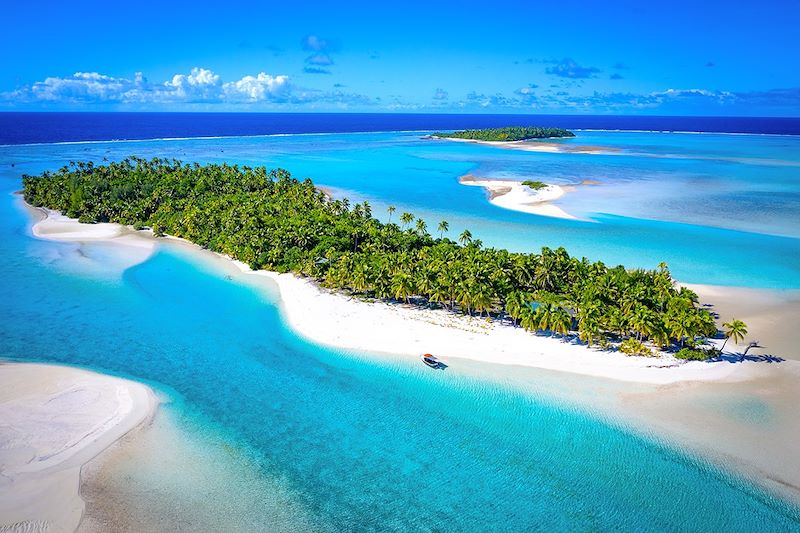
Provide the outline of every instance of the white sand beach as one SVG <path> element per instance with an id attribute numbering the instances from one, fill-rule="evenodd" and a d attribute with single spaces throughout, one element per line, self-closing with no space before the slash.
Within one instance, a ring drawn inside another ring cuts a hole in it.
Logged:
<path id="1" fill-rule="evenodd" d="M 153 253 L 156 243 L 146 232 L 134 230 L 121 225 L 112 223 L 82 224 L 75 219 L 71 219 L 55 211 L 44 208 L 37 208 L 24 204 L 31 213 L 40 220 L 30 228 L 35 237 L 46 240 L 83 243 L 100 242 L 127 247 L 126 253 L 132 264 L 143 262 Z"/>
<path id="2" fill-rule="evenodd" d="M 629 357 L 619 353 L 589 348 L 573 339 L 566 341 L 555 337 L 534 335 L 508 323 L 490 322 L 482 318 L 459 316 L 443 310 L 419 309 L 404 305 L 363 301 L 320 288 L 310 281 L 288 274 L 260 271 L 253 274 L 269 277 L 278 284 L 284 316 L 293 329 L 310 340 L 326 345 L 362 351 L 415 356 L 429 351 L 447 363 L 461 358 L 496 364 L 525 366 L 640 383 L 664 384 L 685 381 L 735 381 L 753 378 L 760 370 L 756 363 L 733 365 L 726 362 L 682 362 L 668 355 L 653 357 Z M 246 265 L 238 263 L 241 268 L 247 269 Z"/>
<path id="3" fill-rule="evenodd" d="M 576 217 L 568 213 L 559 207 L 550 203 L 563 196 L 568 191 L 565 187 L 551 184 L 541 189 L 535 190 L 526 185 L 522 181 L 493 179 L 481 179 L 468 175 L 460 178 L 459 182 L 464 185 L 482 187 L 487 191 L 491 203 L 503 208 L 543 216 L 568 219 L 576 219 Z"/>
<path id="4" fill-rule="evenodd" d="M 800 317 L 800 289 L 766 290 L 695 284 L 684 284 L 698 294 L 703 302 L 713 303 L 713 311 L 719 314 L 719 324 L 734 319 L 743 320 L 748 326 L 748 336 L 742 344 L 737 345 L 730 340 L 725 349 L 743 351 L 751 341 L 758 341 L 760 348 L 751 348 L 749 355 L 771 355 L 800 361 L 800 328 L 793 327 L 792 317 Z"/>
<path id="5" fill-rule="evenodd" d="M 19 363 L 0 363 L 0 530 L 27 532 L 72 532 L 78 527 L 85 509 L 79 491 L 82 466 L 120 438 L 152 417 L 157 405 L 156 398 L 150 388 L 140 383 L 69 367 L 43 364 Z"/>
<path id="6" fill-rule="evenodd" d="M 166 246 L 180 246 L 235 276 L 240 275 L 258 282 L 271 292 L 279 291 L 282 314 L 290 327 L 313 342 L 352 351 L 358 357 L 417 358 L 422 352 L 434 353 L 450 366 L 468 369 L 488 362 L 490 371 L 518 381 L 522 387 L 542 387 L 543 372 L 551 372 L 552 393 L 610 418 L 639 432 L 675 442 L 676 448 L 690 450 L 722 466 L 729 466 L 785 498 L 800 502 L 800 456 L 794 453 L 794 444 L 800 436 L 800 420 L 794 415 L 799 396 L 795 381 L 800 374 L 799 336 L 774 322 L 773 304 L 778 304 L 785 317 L 800 312 L 800 291 L 773 291 L 724 287 L 691 286 L 725 319 L 733 315 L 749 322 L 749 339 L 758 338 L 767 346 L 787 346 L 787 351 L 752 351 L 753 356 L 766 353 L 787 359 L 783 362 L 750 360 L 740 363 L 735 355 L 719 362 L 681 362 L 667 355 L 656 357 L 629 357 L 546 336 L 537 336 L 506 324 L 455 315 L 444 311 L 413 308 L 400 304 L 364 301 L 320 288 L 308 280 L 289 274 L 250 270 L 246 265 L 204 250 L 182 239 L 165 239 Z M 768 422 L 752 423 L 746 410 L 751 404 L 767 406 Z M 84 228 L 94 235 L 91 225 L 70 223 L 73 238 Z M 732 353 L 741 348 L 728 344 L 725 352 Z M 160 242 L 144 231 L 141 238 Z M 769 427 L 770 438 L 765 440 L 762 431 Z"/>
<path id="7" fill-rule="evenodd" d="M 373 353 L 388 353 L 412 357 L 428 352 L 433 353 L 447 361 L 460 358 L 505 365 L 517 365 L 634 382 L 660 384 L 690 381 L 740 381 L 757 377 L 764 368 L 756 362 L 733 364 L 726 362 L 684 362 L 664 354 L 652 357 L 631 357 L 615 352 L 589 348 L 573 339 L 566 340 L 549 336 L 536 335 L 507 323 L 491 322 L 481 318 L 457 315 L 444 310 L 420 309 L 378 301 L 368 302 L 322 289 L 309 280 L 268 271 L 252 271 L 244 263 L 232 261 L 243 272 L 267 278 L 279 286 L 281 306 L 286 322 L 299 334 L 315 342 L 334 347 Z M 83 228 L 95 239 L 99 231 L 92 226 L 63 218 L 47 218 L 50 238 L 59 233 L 55 230 L 62 222 L 68 224 L 70 238 L 76 238 Z M 207 253 L 195 245 L 180 239 L 168 239 L 183 244 L 198 252 Z M 142 232 L 141 238 L 156 241 L 149 233 Z M 42 232 L 37 227 L 45 221 L 34 224 L 34 234 Z"/>
<path id="8" fill-rule="evenodd" d="M 607 146 L 584 145 L 572 144 L 572 138 L 566 138 L 558 141 L 550 140 L 536 140 L 500 141 L 488 141 L 473 139 L 465 139 L 446 137 L 442 137 L 430 136 L 431 139 L 454 142 L 461 142 L 491 146 L 507 149 L 535 152 L 554 153 L 602 154 L 612 155 L 622 152 L 619 148 Z"/>

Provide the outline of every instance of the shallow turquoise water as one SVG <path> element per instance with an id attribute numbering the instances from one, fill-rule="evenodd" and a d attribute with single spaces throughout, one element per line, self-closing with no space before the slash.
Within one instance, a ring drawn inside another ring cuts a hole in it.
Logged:
<path id="1" fill-rule="evenodd" d="M 317 347 L 301 340 L 284 327 L 270 295 L 236 278 L 232 280 L 186 251 L 166 246 L 145 262 L 126 270 L 112 248 L 36 241 L 26 234 L 27 217 L 6 193 L 0 207 L 0 281 L 0 356 L 74 364 L 148 381 L 176 400 L 165 407 L 178 413 L 191 431 L 199 431 L 248 456 L 263 477 L 279 481 L 282 489 L 310 515 L 314 527 L 321 530 L 473 531 L 477 530 L 788 531 L 800 528 L 800 511 L 701 463 L 615 428 L 594 417 L 559 406 L 547 399 L 451 371 L 431 372 L 422 366 L 397 362 L 380 363 Z M 241 487 L 229 487 L 233 498 Z"/>
<path id="2" fill-rule="evenodd" d="M 605 153 L 593 154 L 523 152 L 471 144 L 421 139 L 422 133 L 343 134 L 69 144 L 0 147 L 0 166 L 12 177 L 56 167 L 71 159 L 117 159 L 129 155 L 175 157 L 189 161 L 223 162 L 285 167 L 298 177 L 308 177 L 358 201 L 370 200 L 375 215 L 386 219 L 386 206 L 392 204 L 426 219 L 433 229 L 441 219 L 449 220 L 452 238 L 467 227 L 486 244 L 525 251 L 537 250 L 542 246 L 565 246 L 572 254 L 613 263 L 652 268 L 667 260 L 675 276 L 683 282 L 800 289 L 800 137 L 782 136 L 587 131 L 564 143 L 605 148 Z M 499 178 L 528 178 L 569 185 L 592 179 L 600 185 L 581 186 L 558 202 L 561 207 L 584 220 L 562 220 L 506 210 L 489 204 L 482 189 L 458 184 L 458 177 L 467 173 Z"/>

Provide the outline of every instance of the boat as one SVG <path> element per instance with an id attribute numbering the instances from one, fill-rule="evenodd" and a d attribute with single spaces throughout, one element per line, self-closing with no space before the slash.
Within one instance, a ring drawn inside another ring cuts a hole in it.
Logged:
<path id="1" fill-rule="evenodd" d="M 444 368 L 445 366 L 441 361 L 437 359 L 434 355 L 425 353 L 421 357 L 422 361 L 428 366 L 435 369 Z"/>

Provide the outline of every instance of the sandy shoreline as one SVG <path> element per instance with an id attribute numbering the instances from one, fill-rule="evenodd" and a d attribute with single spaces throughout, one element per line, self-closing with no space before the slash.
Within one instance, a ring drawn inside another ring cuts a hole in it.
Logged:
<path id="1" fill-rule="evenodd" d="M 570 144 L 567 142 L 550 140 L 546 139 L 540 140 L 496 141 L 488 141 L 473 139 L 467 139 L 430 136 L 431 139 L 454 142 L 461 142 L 491 146 L 508 149 L 536 152 L 553 153 L 601 154 L 617 154 L 621 152 L 619 148 L 607 146 L 583 145 Z M 563 138 L 567 141 L 574 138 Z"/>
<path id="2" fill-rule="evenodd" d="M 508 209 L 543 216 L 567 219 L 578 219 L 557 206 L 550 204 L 568 192 L 567 188 L 557 185 L 550 185 L 538 190 L 534 190 L 520 181 L 514 180 L 480 179 L 470 175 L 460 177 L 459 181 L 462 185 L 483 187 L 489 194 L 489 203 Z"/>
<path id="3" fill-rule="evenodd" d="M 12 531 L 74 531 L 82 519 L 85 504 L 79 493 L 81 470 L 83 466 L 126 434 L 151 419 L 158 403 L 150 388 L 140 383 L 65 366 L 27 363 L 0 363 L 0 489 L 0 529 Z"/>
<path id="4" fill-rule="evenodd" d="M 681 363 L 672 358 L 631 358 L 524 332 L 519 328 L 443 312 L 360 300 L 319 288 L 311 282 L 288 274 L 250 270 L 247 266 L 212 253 L 181 239 L 167 238 L 168 246 L 179 246 L 235 275 L 240 274 L 280 293 L 280 306 L 285 321 L 299 334 L 314 342 L 359 352 L 358 357 L 415 357 L 430 350 L 457 368 L 484 363 L 492 364 L 491 370 L 519 377 L 521 386 L 534 386 L 543 371 L 554 370 L 557 383 L 575 382 L 577 387 L 600 388 L 578 402 L 590 410 L 597 410 L 633 423 L 634 430 L 668 436 L 678 449 L 689 449 L 722 465 L 732 466 L 768 489 L 800 504 L 800 456 L 794 453 L 794 444 L 800 436 L 800 419 L 793 414 L 800 395 L 794 383 L 800 372 L 797 332 L 787 331 L 785 317 L 800 313 L 800 291 L 781 291 L 705 286 L 690 286 L 705 300 L 713 301 L 723 320 L 733 314 L 751 324 L 749 339 L 757 338 L 768 346 L 777 346 L 770 338 L 786 339 L 787 351 L 763 350 L 752 354 L 768 353 L 788 359 L 776 364 L 760 361 L 735 362 L 737 358 L 712 363 Z M 768 423 L 754 423 L 737 412 L 753 403 L 767 405 Z M 783 315 L 783 329 L 772 323 L 775 305 Z M 147 232 L 140 232 L 141 238 L 159 242 Z M 738 350 L 729 342 L 725 352 Z M 770 438 L 765 441 L 763 431 L 769 431 Z"/>
<path id="5" fill-rule="evenodd" d="M 758 363 L 749 361 L 733 364 L 728 361 L 706 362 L 683 362 L 669 355 L 650 357 L 631 357 L 615 352 L 589 348 L 574 341 L 533 334 L 508 324 L 459 315 L 440 310 L 410 308 L 401 304 L 363 301 L 320 288 L 311 281 L 294 275 L 263 271 L 252 271 L 244 263 L 232 261 L 242 272 L 270 279 L 278 286 L 284 319 L 297 333 L 315 342 L 333 347 L 375 353 L 387 353 L 415 357 L 428 351 L 446 359 L 468 359 L 496 364 L 524 366 L 639 383 L 663 384 L 692 381 L 740 381 L 756 378 L 763 369 Z M 90 238 L 97 239 L 110 229 L 96 229 L 93 225 L 81 224 L 60 215 L 53 218 L 47 217 L 33 225 L 33 234 L 56 240 L 66 232 L 59 229 L 65 223 L 70 239 L 76 239 L 84 228 Z M 156 239 L 142 231 L 137 238 L 149 241 L 155 245 Z M 202 250 L 188 241 L 170 238 L 173 242 L 182 241 L 198 252 Z M 110 240 L 119 244 L 119 234 L 114 233 Z M 120 234 L 130 230 L 118 226 Z M 132 247 L 141 247 L 137 241 Z"/>

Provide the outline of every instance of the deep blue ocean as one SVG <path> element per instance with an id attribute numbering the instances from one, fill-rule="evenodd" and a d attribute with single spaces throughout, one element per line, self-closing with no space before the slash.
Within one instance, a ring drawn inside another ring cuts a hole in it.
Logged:
<path id="1" fill-rule="evenodd" d="M 410 131 L 535 125 L 575 129 L 746 133 L 800 135 L 800 118 L 639 116 L 443 114 L 433 114 L 239 113 L 32 113 L 7 112 L 0 114 L 0 144 L 17 144 L 101 140 L 269 135 L 275 134 Z"/>
<path id="2" fill-rule="evenodd" d="M 360 200 L 369 199 L 379 217 L 389 202 L 434 221 L 446 216 L 455 232 L 467 225 L 487 243 L 525 249 L 550 243 L 598 258 L 651 267 L 666 257 L 682 279 L 760 286 L 799 286 L 797 137 L 596 132 L 580 132 L 577 142 L 618 148 L 614 155 L 531 153 L 458 143 L 431 143 L 412 133 L 351 134 L 347 131 L 422 130 L 545 122 L 542 117 L 407 115 L 3 114 L 0 119 L 0 255 L 0 358 L 70 364 L 146 381 L 168 401 L 160 408 L 187 440 L 221 452 L 195 466 L 164 459 L 158 445 L 119 477 L 121 484 L 135 487 L 130 513 L 155 513 L 159 520 L 183 520 L 198 507 L 223 518 L 224 528 L 199 523 L 194 530 L 451 531 L 798 531 L 800 510 L 742 478 L 680 448 L 621 425 L 595 411 L 560 401 L 552 389 L 584 389 L 587 396 L 609 391 L 586 379 L 512 368 L 514 380 L 487 366 L 463 364 L 435 374 L 415 361 L 325 348 L 299 338 L 282 320 L 278 295 L 167 242 L 144 262 L 130 265 L 113 245 L 45 242 L 30 236 L 31 217 L 12 194 L 20 188 L 21 175 L 56 168 L 73 159 L 114 160 L 130 155 L 176 157 L 187 161 L 279 165 Z M 586 216 L 587 220 L 561 220 L 508 211 L 489 204 L 480 188 L 460 186 L 457 177 L 468 172 L 489 176 L 545 176 L 561 184 L 589 177 L 604 183 L 563 205 Z M 797 120 L 585 117 L 551 117 L 545 124 L 587 129 L 684 130 L 717 128 L 775 133 L 798 133 Z M 230 138 L 76 144 L 35 144 L 70 141 L 188 137 Z M 763 429 L 765 439 L 780 421 L 764 416 L 747 422 Z M 334 132 L 336 134 L 239 137 L 244 134 Z M 225 476 L 244 463 L 251 476 Z M 734 408 L 715 415 L 736 419 Z M 518 386 L 524 374 L 529 386 Z"/>

